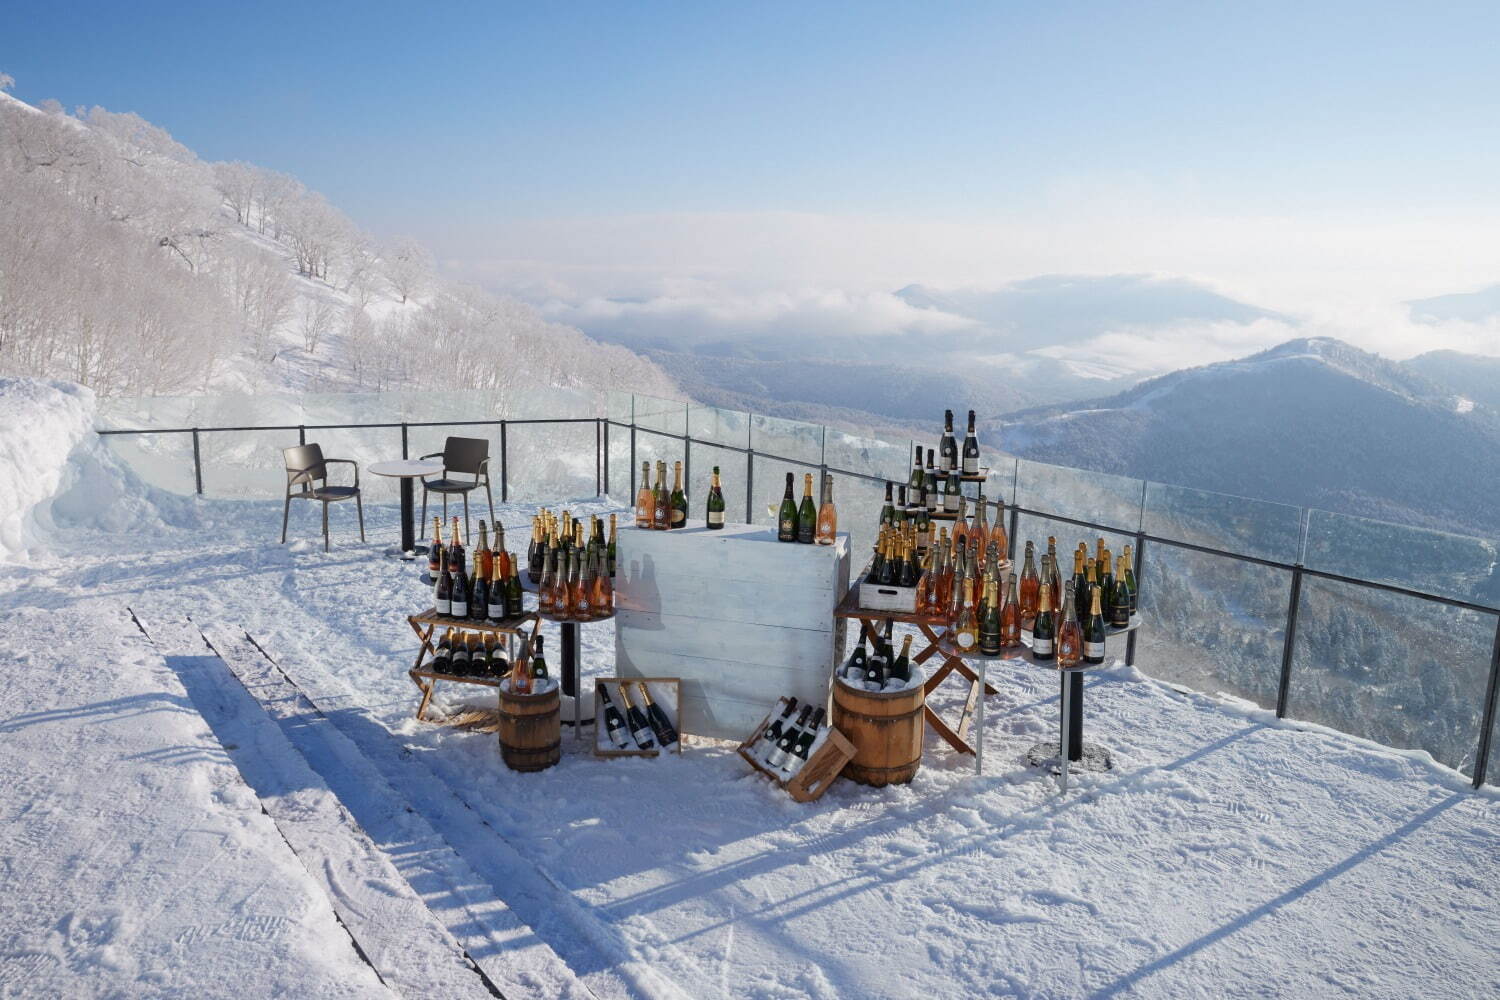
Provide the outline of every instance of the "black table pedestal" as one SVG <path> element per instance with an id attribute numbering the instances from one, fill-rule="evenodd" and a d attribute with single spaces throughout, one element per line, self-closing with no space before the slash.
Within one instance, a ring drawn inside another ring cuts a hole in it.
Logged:
<path id="1" fill-rule="evenodd" d="M 413 523 L 414 505 L 414 489 L 412 477 L 402 477 L 400 481 L 401 529 L 401 559 L 410 560 L 415 557 L 415 532 Z"/>

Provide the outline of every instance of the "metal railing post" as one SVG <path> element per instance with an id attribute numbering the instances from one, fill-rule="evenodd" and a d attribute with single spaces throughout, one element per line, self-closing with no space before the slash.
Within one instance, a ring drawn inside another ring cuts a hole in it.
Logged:
<path id="1" fill-rule="evenodd" d="M 306 445 L 306 430 L 305 426 L 299 425 L 298 429 L 299 439 L 299 445 Z"/>
<path id="2" fill-rule="evenodd" d="M 683 442 L 683 487 L 685 494 L 690 494 L 691 472 L 691 449 L 692 439 L 685 423 Z"/>
<path id="3" fill-rule="evenodd" d="M 1285 639 L 1277 697 L 1276 715 L 1279 719 L 1286 717 L 1292 661 L 1293 657 L 1303 575 L 1300 562 L 1292 569 L 1292 583 L 1290 592 Z"/>
<path id="4" fill-rule="evenodd" d="M 408 425 L 404 421 L 401 425 L 402 459 L 406 461 L 409 457 Z"/>
<path id="5" fill-rule="evenodd" d="M 1145 541 L 1145 535 L 1143 530 L 1138 530 L 1132 568 L 1134 574 L 1137 591 L 1137 610 L 1140 606 L 1140 588 L 1144 578 L 1143 569 L 1143 552 Z M 1134 666 L 1136 656 L 1138 629 L 1128 632 L 1126 654 L 1126 665 Z"/>
<path id="6" fill-rule="evenodd" d="M 502 503 L 508 502 L 508 457 L 507 424 L 505 420 L 500 420 L 500 462 Z"/>
<path id="7" fill-rule="evenodd" d="M 196 492 L 199 496 L 203 494 L 199 429 L 195 427 L 192 431 L 193 457 Z"/>
<path id="8" fill-rule="evenodd" d="M 609 429 L 609 422 L 606 417 L 602 422 L 602 459 L 604 490 L 604 494 L 608 494 L 611 487 L 609 462 L 610 454 Z"/>
<path id="9" fill-rule="evenodd" d="M 630 427 L 630 497 L 634 505 L 638 489 L 636 481 L 637 445 L 636 427 L 633 421 Z"/>
<path id="10" fill-rule="evenodd" d="M 1496 633 L 1492 648 L 1491 664 L 1485 701 L 1482 712 L 1482 723 L 1478 748 L 1474 769 L 1473 787 L 1478 788 L 1485 782 L 1497 707 L 1497 687 L 1500 687 L 1500 616 L 1496 617 Z"/>
<path id="11" fill-rule="evenodd" d="M 752 446 L 747 451 L 747 462 L 745 518 L 745 524 L 753 524 L 753 467 L 755 454 Z"/>
<path id="12" fill-rule="evenodd" d="M 602 433 L 600 426 L 597 419 L 595 423 L 596 437 L 596 497 L 603 497 L 602 480 L 602 468 L 601 455 Z"/>

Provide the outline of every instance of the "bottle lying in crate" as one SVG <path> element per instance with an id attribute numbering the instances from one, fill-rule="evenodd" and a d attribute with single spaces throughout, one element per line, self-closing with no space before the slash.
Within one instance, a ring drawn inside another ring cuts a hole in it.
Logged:
<path id="1" fill-rule="evenodd" d="M 811 801 L 821 796 L 838 776 L 847 762 L 854 754 L 854 748 L 840 732 L 828 725 L 824 707 L 798 703 L 796 698 L 782 698 L 777 706 L 738 749 L 741 756 L 759 771 L 775 780 L 797 801 Z"/>
<path id="2" fill-rule="evenodd" d="M 597 756 L 655 756 L 664 751 L 681 753 L 681 743 L 674 719 L 678 712 L 679 682 L 676 678 L 646 678 L 642 679 L 598 678 L 596 682 L 596 739 L 595 752 Z"/>

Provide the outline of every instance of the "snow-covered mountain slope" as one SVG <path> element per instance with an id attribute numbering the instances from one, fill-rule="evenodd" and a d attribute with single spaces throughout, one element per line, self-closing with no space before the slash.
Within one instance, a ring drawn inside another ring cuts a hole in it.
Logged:
<path id="1" fill-rule="evenodd" d="M 1500 532 L 1500 509 L 1494 502 L 1493 484 L 1500 479 L 1500 414 L 1486 405 L 1457 406 L 1455 394 L 1410 368 L 1327 338 L 1297 339 L 1248 358 L 1170 373 L 1114 396 L 1081 404 L 1013 413 L 990 423 L 998 445 L 1026 458 L 1223 492 L 1493 537 Z"/>
<path id="2" fill-rule="evenodd" d="M 601 344 L 521 303 L 448 281 L 435 271 L 429 253 L 407 239 L 377 241 L 317 194 L 285 174 L 241 163 L 205 163 L 161 129 L 136 116 L 93 109 L 69 116 L 58 105 L 34 108 L 0 92 L 0 333 L 0 372 L 69 378 L 108 396 L 204 392 L 259 393 L 447 388 L 504 390 L 513 386 L 567 386 L 596 392 L 626 384 L 646 393 L 673 394 L 677 387 L 657 366 L 619 346 Z"/>
<path id="3" fill-rule="evenodd" d="M 1445 350 L 1426 353 L 1405 361 L 1404 365 L 1454 393 L 1454 407 L 1461 412 L 1466 412 L 1476 404 L 1500 411 L 1500 358 Z"/>

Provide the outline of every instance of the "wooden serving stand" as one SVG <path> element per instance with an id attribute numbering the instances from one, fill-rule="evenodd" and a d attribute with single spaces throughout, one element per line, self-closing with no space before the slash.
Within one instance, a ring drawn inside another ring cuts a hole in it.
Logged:
<path id="1" fill-rule="evenodd" d="M 998 694 L 997 690 L 980 676 L 963 658 L 942 649 L 942 639 L 948 628 L 947 620 L 936 616 L 859 608 L 859 589 L 854 585 L 835 609 L 836 617 L 860 622 L 864 636 L 873 642 L 880 637 L 880 622 L 891 621 L 915 626 L 927 642 L 926 647 L 912 656 L 912 663 L 920 665 L 935 655 L 941 655 L 944 661 L 924 683 L 924 694 L 929 696 L 955 671 L 971 685 L 957 728 L 952 727 L 935 712 L 929 703 L 923 709 L 928 726 L 957 752 L 977 755 L 975 746 L 969 739 L 974 706 L 980 697 Z"/>
<path id="2" fill-rule="evenodd" d="M 506 638 L 507 652 L 513 659 L 515 652 L 509 637 L 526 637 L 528 623 L 533 638 L 540 626 L 540 618 L 535 610 L 492 622 L 458 618 L 436 614 L 435 607 L 407 618 L 421 643 L 414 666 L 407 672 L 422 694 L 416 713 L 418 720 L 426 722 L 443 722 L 424 715 L 438 682 L 443 681 L 493 688 L 499 686 L 501 678 L 451 674 L 422 668 L 422 664 L 436 650 L 431 637 L 438 628 L 452 628 L 463 631 L 492 634 Z"/>

